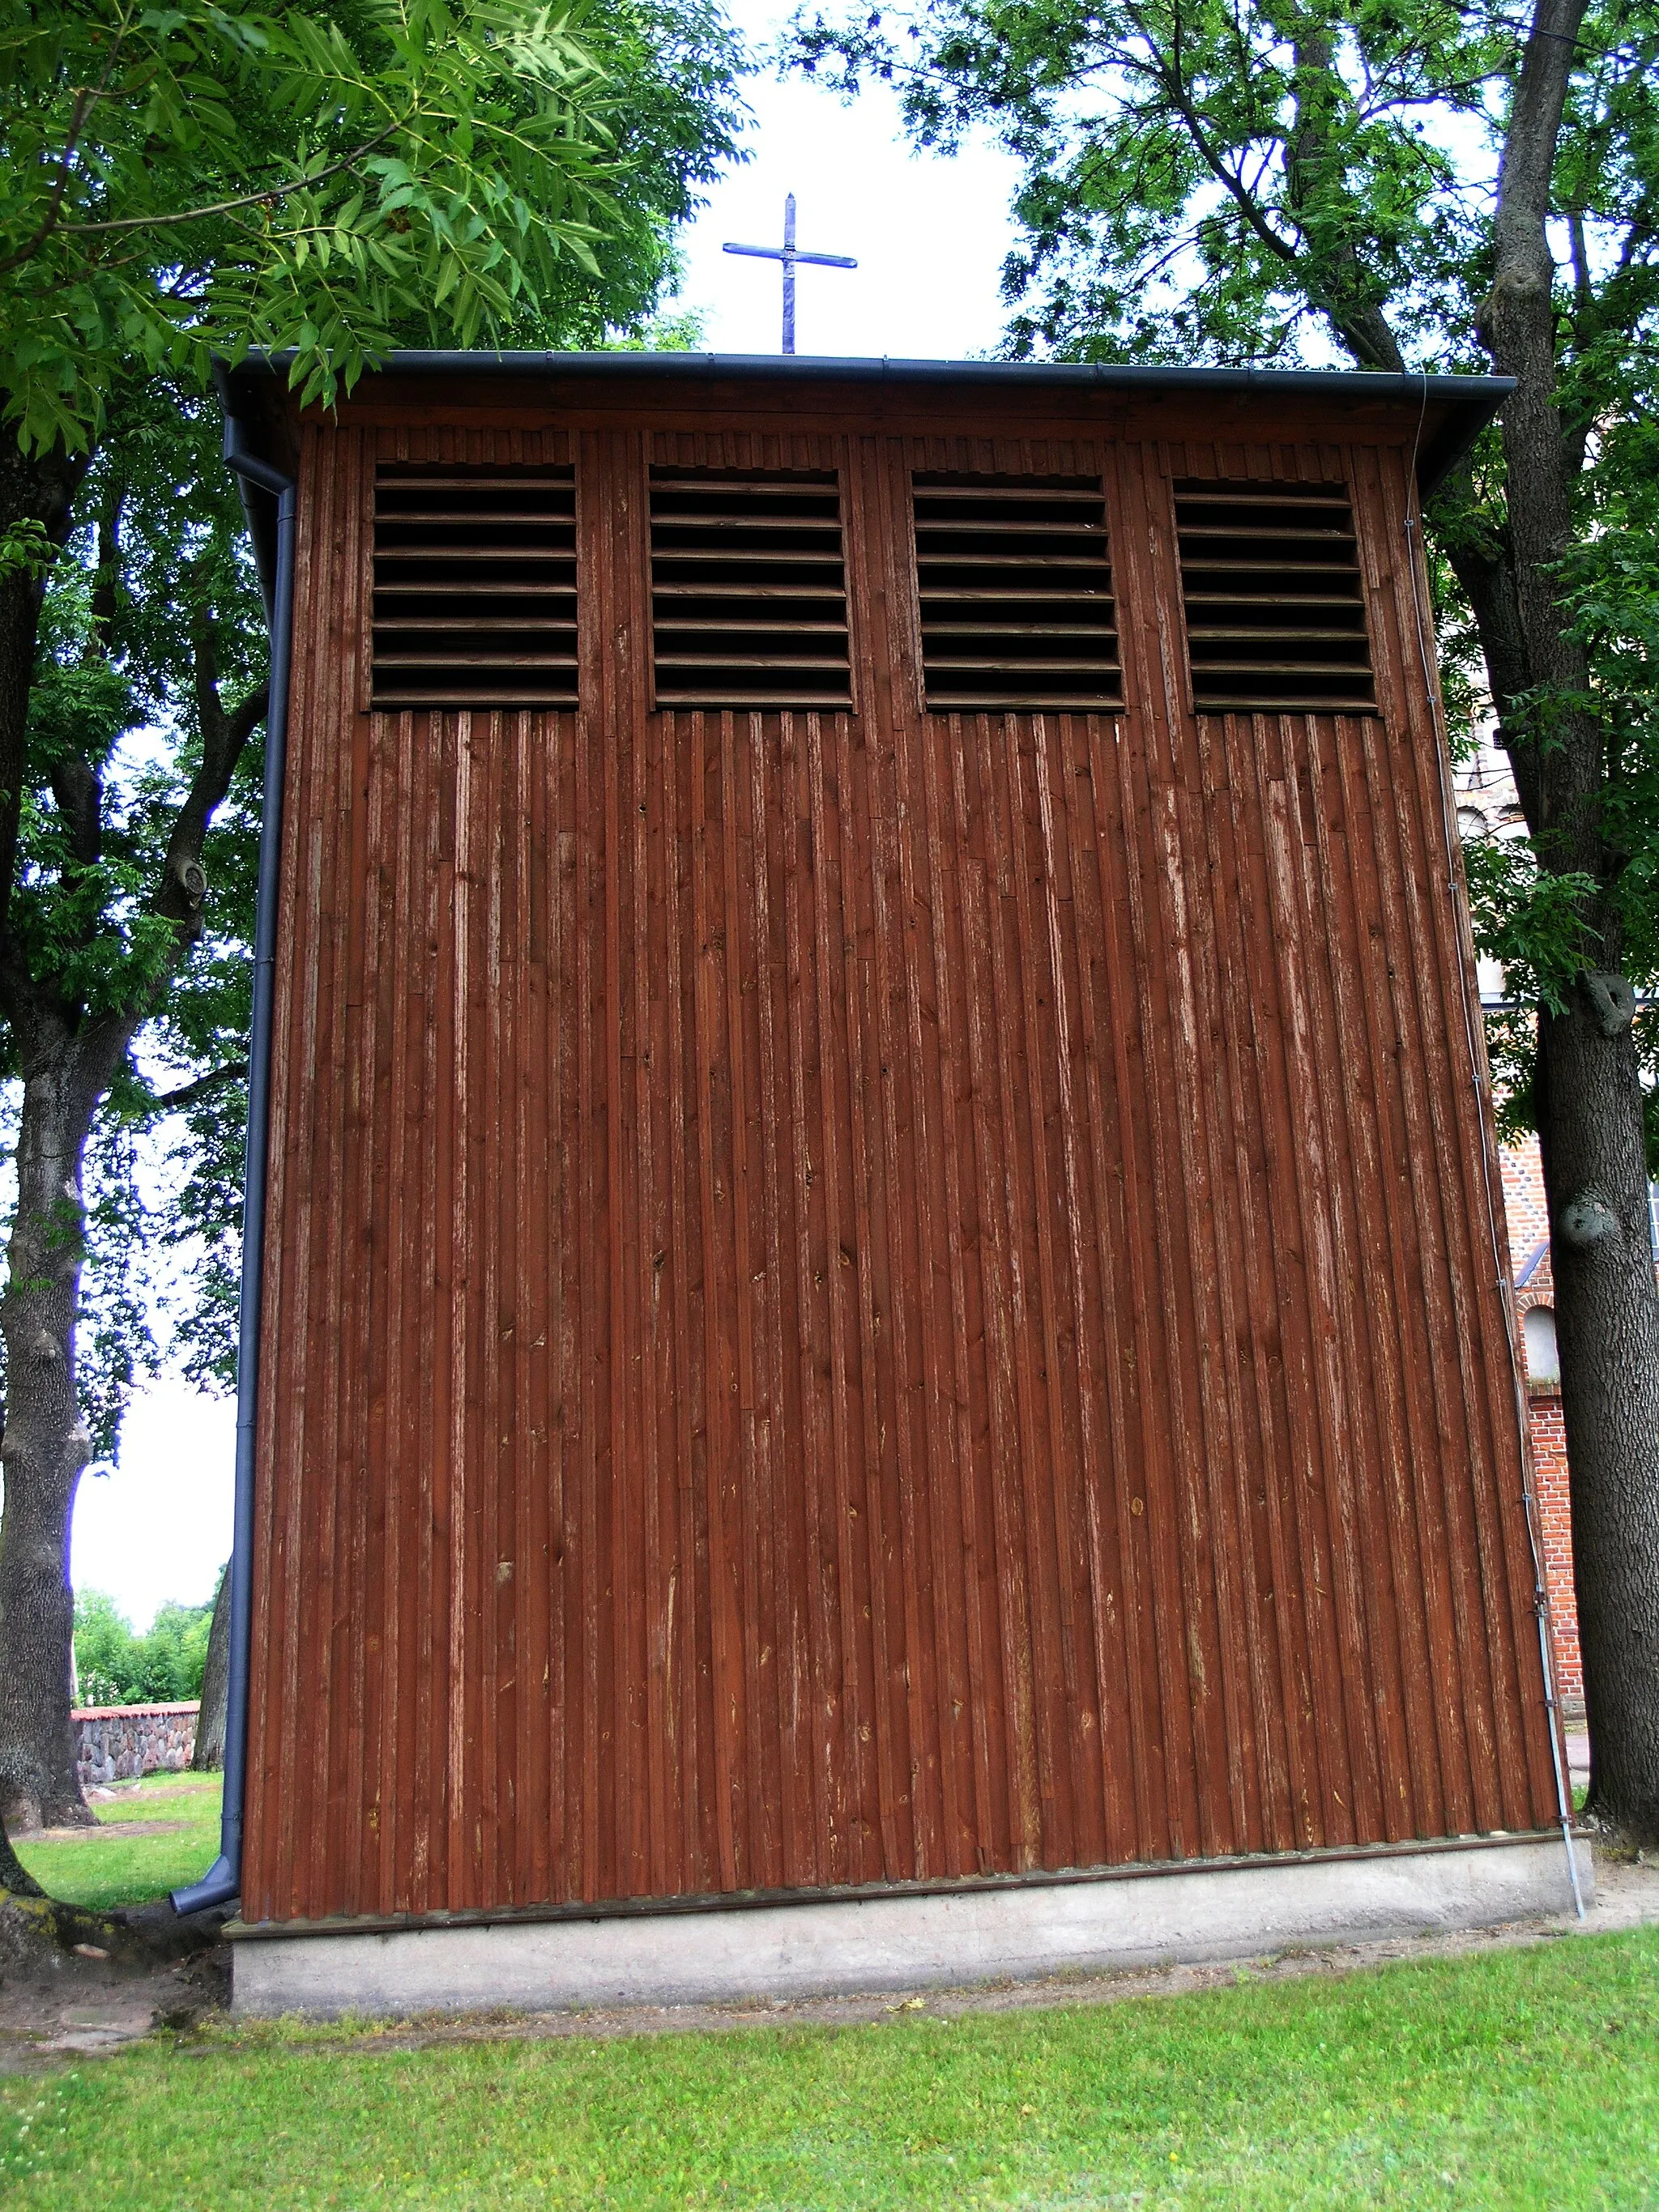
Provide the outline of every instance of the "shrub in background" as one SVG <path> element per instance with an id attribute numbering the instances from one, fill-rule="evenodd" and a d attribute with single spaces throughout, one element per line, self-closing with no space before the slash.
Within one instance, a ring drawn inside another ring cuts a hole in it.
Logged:
<path id="1" fill-rule="evenodd" d="M 76 1595 L 75 1610 L 75 1648 L 80 1704 L 89 1706 L 173 1703 L 200 1698 L 212 1611 L 211 1603 L 190 1607 L 168 1601 L 159 1608 L 149 1632 L 138 1635 L 108 1594 L 88 1589 Z"/>

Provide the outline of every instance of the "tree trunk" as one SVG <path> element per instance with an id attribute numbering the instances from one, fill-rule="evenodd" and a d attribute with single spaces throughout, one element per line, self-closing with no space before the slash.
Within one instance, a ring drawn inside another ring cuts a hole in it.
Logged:
<path id="1" fill-rule="evenodd" d="M 0 1321 L 6 1347 L 7 1401 L 0 1460 L 5 1490 L 0 1519 L 0 1826 L 88 1819 L 74 1773 L 69 1723 L 73 1617 L 67 1562 L 74 1499 L 90 1449 L 76 1400 L 75 1340 L 84 1236 L 81 1163 L 93 1117 L 137 1030 L 161 1001 L 166 977 L 153 974 L 126 1008 L 88 1018 L 67 961 L 36 975 L 8 928 L 21 794 L 31 785 L 26 731 L 42 595 L 41 546 L 62 544 L 88 456 L 27 456 L 9 436 L 0 441 L 0 1002 L 23 1084 L 18 1199 Z M 150 911 L 171 925 L 179 955 L 200 935 L 205 884 L 201 845 L 246 743 L 264 714 L 264 686 L 227 712 L 219 696 L 215 626 L 202 621 L 194 635 L 202 755 L 176 819 Z M 96 863 L 104 831 L 102 782 L 92 763 L 68 749 L 54 761 L 33 763 L 33 781 L 47 769 L 72 866 Z"/>
<path id="2" fill-rule="evenodd" d="M 0 1306 L 7 1360 L 3 1513 L 0 1513 L 0 1820 L 13 1833 L 37 1826 L 90 1821 L 76 1774 L 70 1716 L 73 1600 L 69 1575 L 70 1533 L 75 1495 L 90 1451 L 76 1390 L 74 1333 L 83 1255 L 82 1155 L 95 1106 L 110 1077 L 111 1036 L 97 1027 L 81 1035 L 37 1009 L 13 1024 L 25 1073 L 18 1158 L 19 1199 L 9 1255 L 9 1277 Z"/>
<path id="3" fill-rule="evenodd" d="M 1602 887 L 1587 915 L 1597 967 L 1580 975 L 1567 1012 L 1540 1011 L 1536 1105 L 1551 1230 L 1581 1642 L 1593 1757 L 1589 1811 L 1639 1844 L 1659 1841 L 1659 1316 L 1630 988 L 1619 969 L 1623 951 L 1612 885 L 1616 866 L 1601 817 L 1606 773 L 1603 733 L 1589 698 L 1586 663 L 1559 599 L 1558 565 L 1573 542 L 1572 495 L 1580 446 L 1565 436 L 1557 403 L 1555 270 L 1547 236 L 1551 178 L 1572 54 L 1584 13 L 1583 0 L 1540 0 L 1522 67 L 1499 180 L 1492 289 L 1482 313 L 1482 333 L 1498 368 L 1519 380 L 1503 416 L 1515 622 L 1481 625 L 1517 631 L 1525 666 L 1493 668 L 1493 687 L 1534 848 L 1546 869 L 1586 872 Z"/>
<path id="4" fill-rule="evenodd" d="M 3 935 L 15 870 L 24 770 L 27 714 L 44 589 L 44 569 L 14 546 L 0 563 L 0 939 Z M 9 540 L 21 525 L 38 523 L 52 545 L 62 545 L 70 531 L 71 501 L 88 465 L 88 456 L 24 455 L 9 428 L 0 432 L 0 540 Z"/>
<path id="5" fill-rule="evenodd" d="M 1659 1843 L 1659 1316 L 1642 1137 L 1641 1091 L 1628 1017 L 1616 1006 L 1600 1018 L 1583 990 L 1578 1006 L 1540 1022 L 1539 1124 L 1550 1220 L 1581 1646 L 1592 1750 L 1588 1812 L 1641 1845 Z"/>
<path id="6" fill-rule="evenodd" d="M 221 1576 L 211 1619 L 192 1762 L 193 1771 L 220 1771 L 223 1768 L 228 1706 L 229 1656 L 230 1572 L 228 1565 Z"/>

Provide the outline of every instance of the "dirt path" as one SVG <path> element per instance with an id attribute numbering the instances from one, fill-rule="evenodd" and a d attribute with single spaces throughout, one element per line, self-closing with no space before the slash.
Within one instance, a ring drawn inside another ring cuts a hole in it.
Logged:
<path id="1" fill-rule="evenodd" d="M 95 1826 L 77 1826 L 31 1830 L 18 1839 L 27 1845 L 46 1843 L 86 1843 L 112 1838 L 125 1838 L 155 1834 L 180 1832 L 194 1825 L 189 1820 L 100 1820 Z"/>

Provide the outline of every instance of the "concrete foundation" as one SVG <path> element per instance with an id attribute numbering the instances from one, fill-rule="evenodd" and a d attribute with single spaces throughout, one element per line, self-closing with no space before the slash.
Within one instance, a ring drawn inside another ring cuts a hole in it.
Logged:
<path id="1" fill-rule="evenodd" d="M 1342 1852 L 972 1887 L 691 1910 L 501 1919 L 362 1930 L 240 1931 L 234 1950 L 234 2008 L 243 2014 L 380 2015 L 504 2007 L 529 2010 L 794 1997 L 938 1986 L 1249 1955 L 1293 1943 L 1352 1940 L 1469 1928 L 1573 1909 L 1565 1844 L 1559 1836 L 1462 1841 L 1382 1852 Z M 1594 1891 L 1589 1847 L 1580 1844 L 1577 1859 L 1586 1905 Z"/>

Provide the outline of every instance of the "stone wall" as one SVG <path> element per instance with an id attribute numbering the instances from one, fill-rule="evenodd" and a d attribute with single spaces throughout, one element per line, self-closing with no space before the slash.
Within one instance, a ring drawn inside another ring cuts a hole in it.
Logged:
<path id="1" fill-rule="evenodd" d="M 198 1702 L 80 1709 L 72 1713 L 78 1778 L 83 1790 L 131 1779 L 158 1771 L 181 1771 L 190 1766 L 199 1706 Z"/>

